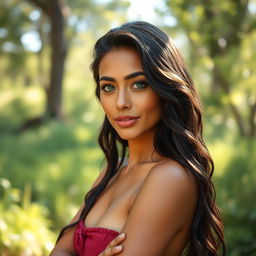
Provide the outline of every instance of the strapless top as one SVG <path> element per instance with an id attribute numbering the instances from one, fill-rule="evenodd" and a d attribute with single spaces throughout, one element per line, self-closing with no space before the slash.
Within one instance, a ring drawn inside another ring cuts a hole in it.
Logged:
<path id="1" fill-rule="evenodd" d="M 77 225 L 76 229 L 75 230 L 73 239 L 75 251 L 78 256 L 98 256 L 107 246 L 115 237 L 119 235 L 119 232 L 109 229 L 101 227 L 91 227 L 87 228 L 85 225 L 83 220 L 81 220 Z"/>

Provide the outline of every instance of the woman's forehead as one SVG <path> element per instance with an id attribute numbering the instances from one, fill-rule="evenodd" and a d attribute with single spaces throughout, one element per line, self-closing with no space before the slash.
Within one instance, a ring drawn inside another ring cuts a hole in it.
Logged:
<path id="1" fill-rule="evenodd" d="M 138 53 L 134 48 L 128 47 L 118 47 L 120 48 L 115 48 L 111 50 L 107 53 L 105 55 L 100 62 L 99 67 L 99 76 L 106 75 L 110 76 L 111 74 L 115 74 L 119 72 L 126 74 L 126 75 L 135 71 L 143 71 L 141 59 Z"/>

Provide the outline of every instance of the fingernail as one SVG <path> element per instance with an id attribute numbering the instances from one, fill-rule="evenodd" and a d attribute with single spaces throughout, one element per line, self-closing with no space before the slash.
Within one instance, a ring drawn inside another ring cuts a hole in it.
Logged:
<path id="1" fill-rule="evenodd" d="M 122 245 L 118 245 L 120 246 L 116 246 L 117 251 L 118 250 L 121 250 L 122 249 Z"/>
<path id="2" fill-rule="evenodd" d="M 125 237 L 125 233 L 122 233 L 118 236 L 121 238 Z"/>

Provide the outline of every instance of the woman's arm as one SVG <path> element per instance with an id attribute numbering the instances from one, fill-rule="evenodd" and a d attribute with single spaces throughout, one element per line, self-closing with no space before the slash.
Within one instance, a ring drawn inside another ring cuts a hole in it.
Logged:
<path id="1" fill-rule="evenodd" d="M 75 250 L 73 244 L 73 238 L 74 232 L 76 227 L 72 227 L 67 229 L 56 244 L 54 248 L 50 254 L 50 256 L 70 256 L 75 255 Z M 99 183 L 103 178 L 105 174 L 106 170 L 104 169 L 99 175 L 92 185 L 92 188 L 99 184 Z M 71 221 L 70 224 L 73 223 L 78 220 L 82 210 L 84 208 L 84 204 L 82 204 L 82 205 L 76 214 Z"/>
<path id="2" fill-rule="evenodd" d="M 54 248 L 50 254 L 50 256 L 70 256 L 75 255 L 75 250 L 73 244 L 73 237 L 75 229 L 75 227 L 71 227 L 66 230 L 56 244 Z M 82 205 L 76 214 L 71 221 L 70 224 L 73 223 L 78 220 L 80 214 L 84 205 Z"/>
<path id="3" fill-rule="evenodd" d="M 156 166 L 151 170 L 138 194 L 122 231 L 126 234 L 126 238 L 122 244 L 123 248 L 122 252 L 117 254 L 120 256 L 132 256 L 136 255 L 145 256 L 157 256 L 162 255 L 164 251 L 177 233 L 184 227 L 186 223 L 191 222 L 194 214 L 197 198 L 197 187 L 194 178 L 180 165 L 172 160 L 167 163 Z M 101 255 L 116 255 L 104 253 Z"/>

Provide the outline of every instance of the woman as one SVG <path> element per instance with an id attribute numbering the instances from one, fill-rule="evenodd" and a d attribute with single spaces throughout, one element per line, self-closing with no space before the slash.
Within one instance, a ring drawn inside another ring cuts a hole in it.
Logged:
<path id="1" fill-rule="evenodd" d="M 202 139 L 202 112 L 199 99 L 195 90 L 193 82 L 185 68 L 182 57 L 167 34 L 151 24 L 144 22 L 131 22 L 111 30 L 97 41 L 94 50 L 94 60 L 91 66 L 97 86 L 96 93 L 105 113 L 105 119 L 99 137 L 99 143 L 105 155 L 107 165 L 95 182 L 92 189 L 87 193 L 84 203 L 69 225 L 63 229 L 51 255 L 86 255 L 90 256 L 99 255 L 143 256 L 218 255 L 219 249 L 225 254 L 225 247 L 221 217 L 215 203 L 215 191 L 211 179 L 213 171 L 213 162 Z M 122 232 L 124 236 L 117 236 Z"/>

